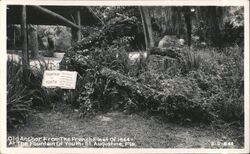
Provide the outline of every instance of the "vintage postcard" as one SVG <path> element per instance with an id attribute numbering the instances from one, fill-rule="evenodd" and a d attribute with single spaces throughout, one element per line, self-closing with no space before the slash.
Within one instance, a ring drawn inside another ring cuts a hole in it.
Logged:
<path id="1" fill-rule="evenodd" d="M 0 153 L 7 153 L 249 153 L 249 1 L 245 0 L 231 1 L 166 0 L 126 1 L 98 1 L 50 0 L 44 1 L 4 0 L 0 2 L 1 54 L 1 80 L 0 84 L 1 112 Z"/>

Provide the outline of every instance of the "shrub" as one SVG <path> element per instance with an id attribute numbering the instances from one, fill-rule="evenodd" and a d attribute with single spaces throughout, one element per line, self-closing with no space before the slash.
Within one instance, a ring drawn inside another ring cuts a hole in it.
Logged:
<path id="1" fill-rule="evenodd" d="M 170 119 L 177 119 L 182 120 L 187 118 L 189 119 L 201 121 L 205 122 L 209 122 L 215 118 L 215 115 L 213 110 L 212 105 L 207 102 L 202 100 L 202 91 L 198 85 L 197 81 L 192 77 L 188 76 L 183 76 L 185 77 L 175 77 L 171 79 L 163 80 L 162 85 L 166 91 L 170 93 L 167 97 L 166 103 L 160 104 L 159 108 L 163 111 L 166 117 Z M 187 99 L 182 99 L 185 98 Z"/>
<path id="2" fill-rule="evenodd" d="M 41 86 L 43 76 L 44 68 L 42 68 L 43 64 L 39 67 L 35 68 L 30 68 L 26 69 L 26 79 L 23 75 L 23 70 L 21 62 L 16 62 L 12 59 L 8 59 L 7 64 L 7 123 L 9 127 L 15 127 L 19 125 L 24 123 L 26 119 L 32 112 L 36 108 L 40 108 L 38 109 L 52 107 L 55 102 L 59 100 L 58 89 L 48 89 Z"/>
<path id="3" fill-rule="evenodd" d="M 101 78 L 99 75 L 99 69 L 103 66 L 115 69 L 122 72 L 124 67 L 123 63 L 121 63 L 122 59 L 117 59 L 116 56 L 118 53 L 117 49 L 113 50 L 103 50 L 96 48 L 88 57 L 77 54 L 70 53 L 74 56 L 69 57 L 68 63 L 64 64 L 71 70 L 75 70 L 78 71 L 78 79 L 76 85 L 77 85 L 75 90 L 65 90 L 64 100 L 75 108 L 79 108 L 81 112 L 80 113 L 80 117 L 85 116 L 90 114 L 96 111 L 103 111 L 110 107 L 110 96 L 112 89 L 110 89 L 110 80 Z"/>
<path id="4" fill-rule="evenodd" d="M 244 44 L 244 8 L 242 7 L 232 7 L 228 10 L 230 10 L 229 15 L 226 20 L 223 29 L 223 38 L 224 42 L 226 45 L 235 44 L 243 46 Z"/>
<path id="5" fill-rule="evenodd" d="M 129 38 L 125 37 L 112 42 L 115 43 L 107 47 L 99 48 L 98 47 L 89 49 L 91 50 L 88 55 L 84 55 L 84 53 L 75 52 L 77 53 L 72 52 L 66 53 L 65 57 L 62 64 L 64 69 L 70 70 L 78 72 L 79 76 L 76 89 L 72 91 L 66 91 L 65 96 L 65 101 L 70 103 L 73 106 L 81 109 L 81 116 L 85 116 L 96 111 L 106 111 L 112 108 L 116 99 L 118 103 L 121 96 L 119 96 L 116 87 L 113 86 L 113 82 L 108 78 L 106 79 L 99 75 L 99 70 L 103 67 L 107 67 L 123 74 L 129 75 L 132 67 L 136 67 L 129 65 L 127 51 L 130 47 L 123 44 L 128 44 Z"/>
<path id="6" fill-rule="evenodd" d="M 120 48 L 114 45 L 115 46 L 111 46 L 106 49 L 101 49 L 97 48 L 94 52 L 94 55 L 91 55 L 91 57 L 98 65 L 110 68 L 111 69 L 115 70 L 122 73 L 127 74 L 129 70 L 128 59 L 128 55 L 125 48 L 122 47 Z"/>
<path id="7" fill-rule="evenodd" d="M 234 47 L 226 48 L 221 52 L 224 52 L 226 56 L 225 61 L 221 66 L 221 70 L 219 71 L 219 75 L 221 78 L 220 84 L 223 89 L 225 92 L 224 100 L 221 103 L 223 109 L 221 114 L 222 114 L 223 119 L 228 121 L 235 120 L 239 120 L 243 121 L 244 113 L 244 61 L 242 49 L 237 46 Z"/>
<path id="8" fill-rule="evenodd" d="M 198 63 L 194 62 L 190 55 L 182 56 L 179 64 L 179 69 L 186 70 L 181 74 L 176 73 L 176 75 L 168 79 L 164 77 L 166 75 L 157 74 L 153 74 L 150 72 L 146 72 L 141 75 L 142 82 L 151 86 L 158 90 L 164 91 L 165 90 L 169 91 L 174 94 L 179 93 L 193 101 L 184 101 L 176 99 L 168 98 L 169 103 L 165 104 L 160 104 L 158 107 L 167 117 L 175 119 L 177 118 L 182 119 L 186 117 L 193 119 L 198 118 L 203 121 L 210 121 L 220 119 L 228 122 L 237 121 L 243 121 L 244 119 L 244 61 L 242 48 L 235 46 L 221 49 L 209 48 L 193 51 L 192 54 L 199 55 L 200 59 Z M 180 67 L 182 64 L 187 64 L 187 66 Z M 196 68 L 194 64 L 199 64 Z M 182 62 L 186 60 L 186 63 Z M 189 63 L 193 62 L 193 64 Z"/>
<path id="9" fill-rule="evenodd" d="M 65 101 L 73 106 L 72 107 L 79 109 L 81 111 L 79 116 L 81 117 L 85 116 L 90 115 L 96 111 L 97 112 L 99 111 L 104 112 L 112 108 L 113 102 L 115 101 L 114 98 L 118 96 L 115 95 L 118 93 L 116 89 L 113 85 L 112 80 L 101 77 L 97 71 L 91 71 L 81 75 L 85 76 L 83 77 L 79 75 L 77 82 L 77 85 L 75 90 L 66 90 L 65 92 L 64 101 Z"/>
<path id="10" fill-rule="evenodd" d="M 183 51 L 182 49 L 180 60 L 179 58 L 180 63 L 180 67 L 182 74 L 186 74 L 190 71 L 197 70 L 200 66 L 202 60 L 200 55 L 196 53 L 192 52 L 194 51 L 184 49 Z"/>
<path id="11" fill-rule="evenodd" d="M 20 124 L 24 123 L 27 117 L 31 112 L 31 110 L 30 105 L 31 107 L 33 96 L 32 98 L 33 91 L 28 90 L 27 85 L 26 87 L 23 83 L 23 76 L 22 67 L 20 63 L 16 63 L 16 62 L 12 60 L 8 60 L 7 65 L 7 126 L 10 127 L 15 127 Z"/>
<path id="12" fill-rule="evenodd" d="M 236 46 L 222 49 L 210 48 L 194 49 L 184 48 L 179 52 L 173 71 L 151 72 L 146 68 L 147 60 L 134 65 L 129 65 L 127 51 L 131 49 L 122 43 L 128 44 L 125 38 L 113 42 L 110 46 L 99 47 L 87 49 L 91 52 L 87 54 L 75 52 L 67 53 L 64 62 L 66 62 L 67 69 L 76 71 L 85 78 L 77 84 L 81 86 L 79 91 L 77 90 L 72 95 L 75 101 L 70 103 L 80 109 L 83 116 L 94 111 L 106 111 L 113 108 L 115 102 L 124 109 L 128 110 L 135 109 L 139 111 L 142 110 L 158 111 L 164 113 L 165 117 L 172 118 L 185 119 L 185 118 L 211 122 L 213 120 L 218 119 L 228 121 L 243 120 L 243 107 L 244 80 L 243 53 L 241 48 Z M 108 78 L 104 78 L 99 75 L 99 70 L 103 67 L 107 67 L 132 78 L 150 87 L 159 91 L 169 91 L 171 94 L 166 97 L 168 103 L 156 103 L 152 106 L 153 102 L 144 102 L 139 98 L 135 98 L 132 93 L 129 97 L 120 87 L 118 87 Z M 180 97 L 175 95 L 180 93 Z"/>
<path id="13" fill-rule="evenodd" d="M 199 87 L 203 90 L 202 99 L 210 104 L 216 111 L 217 116 L 221 119 L 228 121 L 243 121 L 244 113 L 244 61 L 243 55 L 242 48 L 237 46 L 233 46 L 235 47 L 230 47 L 219 50 L 214 49 L 206 50 L 202 51 L 207 53 L 203 55 L 203 60 L 200 67 L 197 71 L 191 72 L 187 75 L 193 78 L 197 81 Z"/>

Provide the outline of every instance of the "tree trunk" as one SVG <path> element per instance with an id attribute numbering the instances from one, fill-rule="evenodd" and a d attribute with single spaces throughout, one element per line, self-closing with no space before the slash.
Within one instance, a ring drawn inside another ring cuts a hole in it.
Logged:
<path id="1" fill-rule="evenodd" d="M 29 45 L 31 52 L 31 59 L 35 59 L 37 58 L 39 54 L 38 51 L 39 53 L 38 46 L 38 38 L 37 31 L 36 27 L 29 25 Z"/>
<path id="2" fill-rule="evenodd" d="M 214 6 L 212 6 L 208 8 L 209 10 L 208 9 L 209 14 L 208 18 L 207 23 L 209 26 L 209 32 L 210 36 L 209 36 L 214 45 L 218 46 L 219 44 L 220 46 L 220 41 L 221 41 L 220 37 L 220 33 L 218 21 L 217 16 L 217 8 Z"/>
<path id="3" fill-rule="evenodd" d="M 206 42 L 210 42 L 214 45 L 217 45 L 215 46 L 222 44 L 220 43 L 221 41 L 220 34 L 219 23 L 223 21 L 222 17 L 217 14 L 217 8 L 219 7 L 214 6 L 210 6 L 208 7 L 199 7 L 198 10 L 198 21 L 202 21 L 200 24 L 200 26 L 204 28 L 201 32 L 200 30 L 201 38 L 201 40 L 208 41 Z"/>
<path id="4" fill-rule="evenodd" d="M 80 41 L 81 39 L 81 29 L 79 28 L 80 29 L 75 28 L 71 28 L 72 38 L 72 44 L 73 44 Z M 81 27 L 81 15 L 80 8 L 79 6 L 75 12 L 74 11 L 74 16 L 76 21 L 75 21 L 78 27 Z"/>
<path id="5" fill-rule="evenodd" d="M 75 28 L 71 28 L 72 40 L 71 40 L 73 45 L 74 44 L 77 42 L 81 41 L 81 29 L 79 28 L 80 29 Z M 75 22 L 77 23 L 77 26 L 81 27 L 81 15 L 80 8 L 77 8 L 79 9 L 75 11 L 75 15 L 74 16 L 76 20 Z"/>
<path id="6" fill-rule="evenodd" d="M 76 17 L 77 20 L 77 24 L 80 28 L 81 26 L 81 14 L 80 9 L 78 10 L 77 11 L 76 15 L 77 19 Z M 81 39 L 81 29 L 78 29 L 77 32 L 77 41 L 80 41 Z"/>
<path id="7" fill-rule="evenodd" d="M 186 37 L 188 45 L 189 46 L 191 46 L 191 33 L 192 29 L 191 22 L 191 15 L 190 8 L 188 7 L 184 7 L 184 12 L 183 10 L 184 14 L 184 15 L 186 27 L 187 32 L 186 33 Z"/>
<path id="8" fill-rule="evenodd" d="M 152 30 L 151 19 L 149 15 L 148 8 L 140 6 L 139 5 L 139 10 L 141 15 L 142 23 L 144 31 L 145 42 L 146 46 L 146 50 L 149 51 L 147 50 L 151 48 L 154 47 L 153 33 Z"/>

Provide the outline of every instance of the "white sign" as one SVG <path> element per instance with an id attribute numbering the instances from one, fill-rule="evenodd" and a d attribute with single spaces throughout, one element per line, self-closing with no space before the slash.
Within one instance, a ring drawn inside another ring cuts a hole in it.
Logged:
<path id="1" fill-rule="evenodd" d="M 44 73 L 43 77 L 42 86 L 49 88 L 52 88 L 59 87 L 63 89 L 75 89 L 77 76 L 77 72 L 73 71 L 62 71 L 46 70 Z"/>

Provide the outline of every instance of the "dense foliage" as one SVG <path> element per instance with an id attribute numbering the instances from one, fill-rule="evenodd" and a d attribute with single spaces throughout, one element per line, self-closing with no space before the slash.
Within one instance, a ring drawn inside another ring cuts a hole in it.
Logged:
<path id="1" fill-rule="evenodd" d="M 22 74 L 21 65 L 20 63 L 16 63 L 13 61 L 8 61 L 7 66 L 7 71 L 9 72 L 7 75 L 7 90 L 8 88 L 7 95 L 7 123 L 8 127 L 11 127 L 24 123 L 24 122 L 28 115 L 31 111 L 30 107 L 32 102 L 33 96 L 32 98 L 33 91 L 29 91 L 29 89 L 23 84 L 22 83 Z"/>
<path id="2" fill-rule="evenodd" d="M 21 124 L 25 122 L 27 117 L 33 113 L 34 109 L 42 109 L 51 108 L 55 102 L 59 100 L 58 89 L 47 89 L 41 86 L 43 75 L 43 71 L 47 68 L 30 68 L 26 70 L 26 79 L 24 76 L 22 64 L 10 58 L 7 62 L 7 124 L 8 128 L 16 127 Z"/>
<path id="3" fill-rule="evenodd" d="M 158 113 L 164 118 L 172 120 L 212 122 L 221 120 L 227 122 L 235 121 L 240 122 L 244 122 L 244 57 L 242 45 L 244 39 L 243 34 L 244 24 L 243 19 L 242 8 L 235 8 L 224 22 L 220 34 L 228 47 L 218 48 L 211 47 L 212 43 L 210 39 L 205 37 L 202 32 L 209 32 L 211 26 L 205 23 L 197 23 L 193 24 L 193 47 L 188 47 L 185 45 L 178 45 L 178 38 L 166 40 L 171 52 L 171 55 L 147 55 L 147 58 L 142 56 L 138 57 L 136 61 L 131 61 L 128 56 L 131 51 L 139 50 L 144 48 L 139 46 L 143 45 L 144 38 L 140 36 L 142 32 L 142 28 L 139 13 L 136 7 L 93 7 L 96 13 L 106 24 L 102 27 L 84 27 L 81 32 L 84 38 L 68 49 L 61 63 L 61 70 L 78 71 L 78 76 L 75 90 L 69 90 L 49 89 L 41 88 L 42 73 L 46 68 L 29 71 L 29 78 L 24 80 L 22 74 L 21 64 L 17 64 L 10 60 L 7 65 L 8 91 L 7 107 L 8 115 L 8 126 L 14 126 L 19 123 L 23 123 L 28 115 L 32 112 L 32 107 L 52 106 L 57 101 L 63 101 L 80 111 L 79 117 L 90 115 L 99 112 L 106 112 L 112 110 L 120 110 L 126 112 L 135 112 L 146 111 L 153 114 Z M 156 99 L 148 99 L 142 98 L 125 88 L 116 84 L 116 81 L 108 77 L 103 77 L 99 71 L 104 67 L 108 68 L 125 76 L 134 81 L 159 92 L 168 94 L 159 102 L 152 102 Z M 56 32 L 58 37 L 69 37 L 67 29 L 57 27 Z M 157 29 L 160 31 L 154 34 L 160 38 L 159 32 L 163 29 Z M 202 44 L 203 40 L 208 43 Z M 152 51 L 160 49 L 154 48 Z"/>
<path id="4" fill-rule="evenodd" d="M 243 54 L 242 47 L 236 46 L 218 49 L 216 48 L 209 48 L 205 46 L 195 46 L 191 48 L 183 46 L 179 46 L 178 43 L 171 47 L 174 56 L 164 60 L 165 57 L 158 56 L 158 62 L 164 61 L 164 67 L 160 67 L 161 63 L 157 64 L 149 61 L 155 56 L 153 55 L 146 59 L 142 59 L 132 64 L 127 54 L 132 51 L 130 37 L 139 34 L 134 30 L 131 36 L 126 36 L 130 33 L 118 33 L 123 31 L 124 25 L 115 32 L 111 30 L 106 34 L 104 29 L 101 33 L 97 33 L 87 34 L 87 38 L 68 51 L 62 64 L 64 69 L 77 71 L 81 75 L 78 85 L 82 85 L 79 90 L 74 91 L 72 96 L 69 103 L 73 104 L 77 108 L 79 107 L 84 115 L 91 113 L 116 109 L 127 111 L 138 111 L 145 110 L 154 113 L 162 114 L 168 119 L 184 119 L 210 122 L 215 120 L 234 121 L 239 121 L 243 122 L 244 100 L 244 81 Z M 102 67 L 106 67 L 123 74 L 136 81 L 156 90 L 173 94 L 177 93 L 185 97 L 188 101 L 176 98 L 171 96 L 166 97 L 168 103 L 154 103 L 137 97 L 124 89 L 116 85 L 115 81 L 101 76 L 99 71 Z M 107 12 L 102 14 L 106 23 L 113 23 L 105 26 L 105 29 L 113 29 L 122 22 L 127 21 L 133 21 L 135 26 L 135 16 L 124 15 L 122 18 L 120 14 L 108 14 L 109 10 L 113 11 L 125 8 L 115 7 L 108 8 L 95 8 L 96 10 Z M 242 19 L 236 20 L 230 17 L 226 22 L 237 27 L 242 27 Z M 115 37 L 111 37 L 112 43 L 110 41 L 111 34 L 120 34 Z M 94 43 L 98 46 L 91 46 L 88 42 Z M 172 40 L 172 42 L 177 42 L 177 40 Z M 156 65 L 154 68 L 150 65 Z M 96 36 L 93 40 L 92 36 Z M 125 21 L 124 16 L 127 16 Z"/>
<path id="5" fill-rule="evenodd" d="M 76 53 L 71 52 L 67 53 L 64 65 L 69 70 L 75 70 L 79 72 L 81 76 L 78 85 L 83 85 L 81 90 L 74 94 L 75 97 L 71 103 L 76 103 L 76 106 L 80 107 L 84 115 L 97 111 L 107 111 L 115 108 L 120 110 L 129 111 L 138 111 L 145 110 L 151 112 L 155 112 L 162 113 L 167 119 L 184 119 L 204 121 L 212 121 L 218 119 L 229 121 L 243 121 L 244 106 L 243 95 L 244 97 L 243 62 L 243 49 L 237 46 L 226 48 L 221 50 L 213 48 L 197 49 L 190 52 L 190 48 L 183 48 L 179 51 L 176 65 L 166 67 L 164 71 L 160 73 L 150 69 L 147 60 L 138 62 L 131 65 L 128 58 L 127 49 L 123 46 L 112 45 L 106 48 L 96 48 L 90 52 L 90 54 L 86 56 Z M 117 71 L 157 90 L 164 91 L 169 91 L 174 94 L 178 92 L 190 100 L 190 103 L 181 99 L 174 99 L 170 96 L 165 99 L 169 100 L 167 104 L 157 104 L 157 106 L 152 106 L 152 102 L 143 102 L 142 99 L 133 97 L 133 95 L 127 93 L 126 90 L 116 86 L 115 81 L 100 76 L 99 71 L 103 67 L 107 67 Z M 116 44 L 122 44 L 121 39 L 119 39 Z M 170 69 L 174 70 L 169 74 Z"/>

